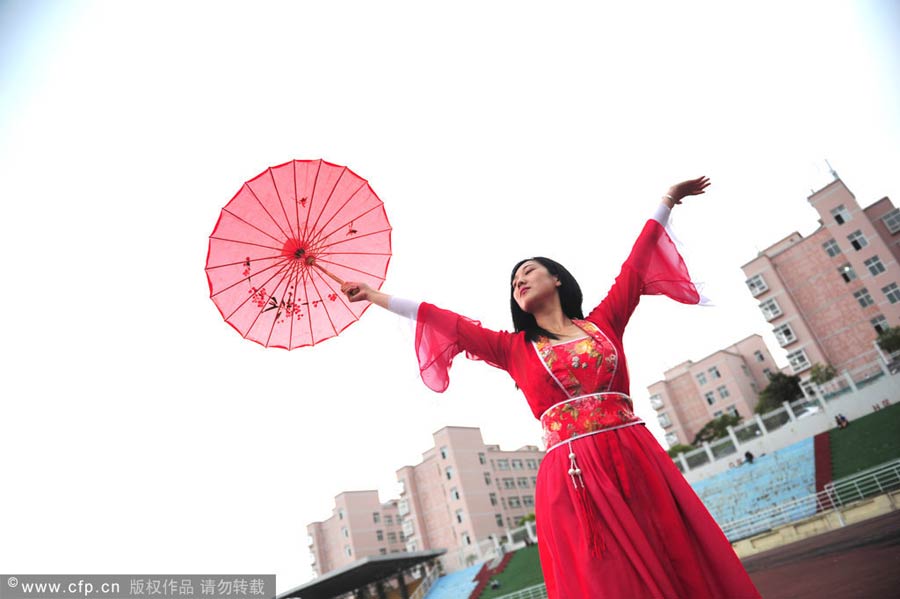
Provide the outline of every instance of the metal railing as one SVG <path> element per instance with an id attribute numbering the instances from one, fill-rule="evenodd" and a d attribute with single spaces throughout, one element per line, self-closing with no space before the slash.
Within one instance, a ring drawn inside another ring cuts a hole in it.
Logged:
<path id="1" fill-rule="evenodd" d="M 537 585 L 498 597 L 497 599 L 547 599 L 548 596 L 545 583 Z"/>
<path id="2" fill-rule="evenodd" d="M 811 516 L 817 513 L 840 508 L 847 504 L 900 488 L 900 458 L 846 478 L 827 484 L 822 492 L 809 495 L 756 512 L 743 518 L 722 524 L 721 527 L 729 541 L 737 541 Z"/>
<path id="3" fill-rule="evenodd" d="M 422 581 L 415 591 L 410 595 L 410 599 L 423 599 L 435 582 L 440 576 L 440 568 L 434 567 Z"/>

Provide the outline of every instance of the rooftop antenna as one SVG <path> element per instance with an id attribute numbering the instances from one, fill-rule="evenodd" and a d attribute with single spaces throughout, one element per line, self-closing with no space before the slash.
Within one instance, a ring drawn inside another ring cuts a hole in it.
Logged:
<path id="1" fill-rule="evenodd" d="M 834 180 L 838 180 L 839 178 L 838 174 L 836 172 L 832 167 L 828 161 L 827 158 L 825 161 L 831 174 L 832 175 Z"/>

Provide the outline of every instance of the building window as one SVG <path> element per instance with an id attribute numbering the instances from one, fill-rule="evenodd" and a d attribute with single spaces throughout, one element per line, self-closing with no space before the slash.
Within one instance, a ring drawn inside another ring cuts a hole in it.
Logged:
<path id="1" fill-rule="evenodd" d="M 663 407 L 663 402 L 662 398 L 660 394 L 655 394 L 650 397 L 650 404 L 653 409 L 657 410 Z"/>
<path id="2" fill-rule="evenodd" d="M 453 500 L 458 500 L 460 499 L 460 495 L 456 487 L 452 487 L 450 491 L 450 498 Z"/>
<path id="3" fill-rule="evenodd" d="M 704 396 L 709 406 L 715 403 L 715 396 L 714 392 L 711 391 L 706 393 L 705 394 Z"/>
<path id="4" fill-rule="evenodd" d="M 508 503 L 510 508 L 520 508 L 521 506 L 521 502 L 519 497 L 512 497 L 508 498 Z"/>
<path id="5" fill-rule="evenodd" d="M 502 514 L 495 514 L 495 520 L 497 527 L 502 528 L 503 528 L 504 525 L 503 518 Z"/>
<path id="6" fill-rule="evenodd" d="M 797 339 L 789 324 L 784 324 L 775 328 L 773 332 L 780 345 L 783 347 L 793 342 Z"/>
<path id="7" fill-rule="evenodd" d="M 715 411 L 713 415 L 715 417 L 713 418 L 718 418 L 722 416 L 723 415 L 723 411 L 721 410 L 717 410 L 719 411 Z"/>
<path id="8" fill-rule="evenodd" d="M 526 462 L 526 467 L 531 470 L 533 470 L 537 469 L 537 464 L 536 460 L 532 459 L 527 459 Z"/>
<path id="9" fill-rule="evenodd" d="M 754 394 L 758 394 L 759 392 L 758 386 L 757 386 L 755 382 L 750 382 L 750 387 Z"/>
<path id="10" fill-rule="evenodd" d="M 372 516 L 373 520 L 373 523 L 377 523 L 376 524 L 380 522 L 380 514 L 377 512 L 373 512 Z"/>
<path id="11" fill-rule="evenodd" d="M 708 370 L 710 377 L 713 380 L 721 378 L 721 375 L 717 368 L 717 367 L 714 366 L 710 368 Z"/>
<path id="12" fill-rule="evenodd" d="M 489 493 L 489 499 L 492 506 L 496 506 L 497 504 L 497 500 L 496 493 Z"/>
<path id="13" fill-rule="evenodd" d="M 882 263 L 877 255 L 863 262 L 873 276 L 877 276 L 877 275 L 886 271 L 886 269 Z"/>
<path id="14" fill-rule="evenodd" d="M 387 525 L 393 525 L 393 519 L 391 515 L 385 515 L 384 520 Z"/>
<path id="15" fill-rule="evenodd" d="M 892 283 L 887 286 L 882 288 L 882 291 L 885 295 L 891 304 L 895 304 L 900 302 L 900 289 L 896 283 Z"/>
<path id="16" fill-rule="evenodd" d="M 782 315 L 782 310 L 775 299 L 771 298 L 761 303 L 759 307 L 767 321 L 770 321 Z"/>
<path id="17" fill-rule="evenodd" d="M 484 480 L 487 486 L 491 484 L 491 477 L 490 473 L 486 472 L 484 472 Z"/>
<path id="18" fill-rule="evenodd" d="M 444 446 L 440 448 L 440 454 L 442 459 L 447 459 L 448 455 L 448 447 Z"/>
<path id="19" fill-rule="evenodd" d="M 537 482 L 537 478 L 535 477 L 531 477 L 531 481 L 532 487 L 536 487 Z"/>
<path id="20" fill-rule="evenodd" d="M 833 238 L 823 243 L 823 248 L 830 257 L 838 256 L 841 252 L 840 248 L 837 243 Z"/>
<path id="21" fill-rule="evenodd" d="M 384 537 L 383 530 L 376 530 L 376 540 L 380 542 L 384 540 Z"/>
<path id="22" fill-rule="evenodd" d="M 860 305 L 864 308 L 874 304 L 874 301 L 869 293 L 866 288 L 862 288 L 854 293 L 854 298 L 856 298 Z"/>
<path id="23" fill-rule="evenodd" d="M 380 548 L 379 549 L 379 554 L 382 555 L 386 555 L 387 553 L 387 552 L 386 548 L 382 548 L 384 547 Z"/>
<path id="24" fill-rule="evenodd" d="M 502 509 L 506 510 L 507 508 L 507 502 L 505 497 L 501 497 L 501 503 Z"/>
<path id="25" fill-rule="evenodd" d="M 483 465 L 486 464 L 486 458 L 484 453 L 480 453 L 478 454 L 479 464 Z"/>
<path id="26" fill-rule="evenodd" d="M 508 470 L 510 469 L 509 460 L 505 459 L 501 459 L 503 460 L 497 460 L 497 466 L 499 470 Z"/>
<path id="27" fill-rule="evenodd" d="M 844 205 L 841 205 L 831 210 L 831 213 L 835 220 L 839 225 L 849 221 L 851 218 L 849 211 L 845 207 Z"/>
<path id="28" fill-rule="evenodd" d="M 445 471 L 446 477 L 449 480 L 451 480 L 453 476 L 453 468 L 449 466 L 448 466 Z"/>
<path id="29" fill-rule="evenodd" d="M 746 365 L 742 363 L 741 366 L 742 370 L 746 377 L 751 377 L 751 373 L 749 369 Z"/>
<path id="30" fill-rule="evenodd" d="M 533 496 L 529 495 L 523 495 L 522 498 L 523 506 L 526 507 L 533 507 L 534 505 L 534 500 Z"/>
<path id="31" fill-rule="evenodd" d="M 526 477 L 520 477 L 518 478 L 517 479 L 517 484 L 519 488 L 528 488 L 528 478 Z"/>
<path id="32" fill-rule="evenodd" d="M 706 374 L 702 372 L 696 375 L 696 379 L 697 379 L 699 385 L 705 385 L 707 382 Z"/>
<path id="33" fill-rule="evenodd" d="M 673 432 L 665 433 L 665 439 L 667 443 L 670 447 L 678 444 L 678 439 L 677 434 Z"/>
<path id="34" fill-rule="evenodd" d="M 737 409 L 734 405 L 733 405 L 726 407 L 726 412 L 727 410 L 728 414 L 735 417 L 739 417 L 740 415 Z"/>
<path id="35" fill-rule="evenodd" d="M 764 354 L 760 351 L 758 350 L 754 352 L 754 356 L 757 362 L 763 362 L 765 359 Z"/>
<path id="36" fill-rule="evenodd" d="M 472 543 L 471 538 L 468 533 L 463 533 L 462 537 L 465 545 L 471 545 Z"/>
<path id="37" fill-rule="evenodd" d="M 351 557 L 352 555 L 352 551 L 350 547 L 345 546 L 345 554 L 347 557 Z"/>
<path id="38" fill-rule="evenodd" d="M 900 208 L 895 208 L 884 216 L 882 218 L 885 225 L 891 234 L 894 234 L 900 231 Z"/>
<path id="39" fill-rule="evenodd" d="M 343 520 L 344 518 L 344 511 L 343 509 L 339 509 L 338 514 L 340 520 Z"/>
<path id="40" fill-rule="evenodd" d="M 514 459 L 511 461 L 512 469 L 523 469 L 523 461 L 520 459 Z"/>
<path id="41" fill-rule="evenodd" d="M 787 357 L 792 369 L 795 374 L 800 372 L 810 367 L 810 364 L 804 350 L 800 349 L 788 354 Z"/>
<path id="42" fill-rule="evenodd" d="M 875 318 L 871 319 L 870 322 L 873 326 L 876 332 L 880 334 L 888 330 L 889 326 L 887 320 L 883 315 L 880 315 Z"/>
<path id="43" fill-rule="evenodd" d="M 515 480 L 512 478 L 504 478 L 503 481 L 503 485 L 505 489 L 515 489 Z"/>
<path id="44" fill-rule="evenodd" d="M 868 244 L 867 240 L 860 230 L 857 230 L 850 234 L 847 238 L 853 248 L 858 251 L 867 246 Z"/>
<path id="45" fill-rule="evenodd" d="M 463 521 L 463 509 L 458 509 L 460 510 L 456 510 L 455 515 L 457 523 L 462 523 Z"/>
<path id="46" fill-rule="evenodd" d="M 717 390 L 720 398 L 723 399 L 728 398 L 730 395 L 728 391 L 726 386 L 721 386 L 717 388 Z"/>
<path id="47" fill-rule="evenodd" d="M 349 532 L 347 528 L 348 527 L 341 527 L 341 532 L 343 537 L 345 538 L 349 538 Z"/>
<path id="48" fill-rule="evenodd" d="M 745 281 L 752 295 L 755 297 L 768 290 L 768 287 L 763 278 L 762 275 L 755 275 Z"/>
<path id="49" fill-rule="evenodd" d="M 388 532 L 387 534 L 387 538 L 389 543 L 396 543 L 397 541 L 397 536 L 395 532 Z"/>
<path id="50" fill-rule="evenodd" d="M 766 379 L 771 380 L 774 376 L 772 372 L 769 368 L 764 368 L 763 370 L 763 374 L 768 378 Z"/>
<path id="51" fill-rule="evenodd" d="M 659 424 L 664 428 L 670 427 L 672 424 L 670 418 L 666 412 L 657 415 Z"/>
<path id="52" fill-rule="evenodd" d="M 849 283 L 857 278 L 855 271 L 849 263 L 846 263 L 838 268 L 838 271 L 845 283 Z"/>

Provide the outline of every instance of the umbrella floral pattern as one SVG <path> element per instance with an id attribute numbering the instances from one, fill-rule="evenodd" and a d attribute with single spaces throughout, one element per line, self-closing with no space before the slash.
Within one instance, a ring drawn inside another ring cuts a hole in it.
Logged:
<path id="1" fill-rule="evenodd" d="M 358 319 L 369 306 L 367 302 L 349 303 L 340 292 L 341 280 L 363 281 L 378 290 L 383 284 L 391 254 L 391 228 L 382 202 L 365 180 L 346 167 L 319 160 L 295 160 L 268 169 L 245 183 L 223 209 L 210 237 L 206 269 L 211 298 L 226 321 L 244 337 L 267 347 L 294 348 L 313 345 L 336 335 Z"/>

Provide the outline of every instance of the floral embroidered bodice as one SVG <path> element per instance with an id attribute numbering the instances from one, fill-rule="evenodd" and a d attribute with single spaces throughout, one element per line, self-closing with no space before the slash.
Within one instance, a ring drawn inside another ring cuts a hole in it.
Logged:
<path id="1" fill-rule="evenodd" d="M 587 333 L 586 337 L 556 344 L 545 338 L 539 339 L 535 344 L 538 353 L 549 372 L 570 398 L 547 407 L 541 417 L 545 446 L 548 451 L 566 440 L 623 426 L 643 422 L 633 412 L 633 406 L 629 397 L 621 393 L 608 393 L 618 365 L 617 350 L 597 326 L 587 321 L 576 321 L 577 325 Z"/>
<path id="2" fill-rule="evenodd" d="M 570 398 L 587 394 L 608 391 L 618 364 L 616 349 L 598 327 L 591 322 L 579 320 L 573 322 L 585 331 L 586 336 L 582 338 L 555 344 L 544 336 L 534 343 L 539 355 L 549 371 Z"/>

